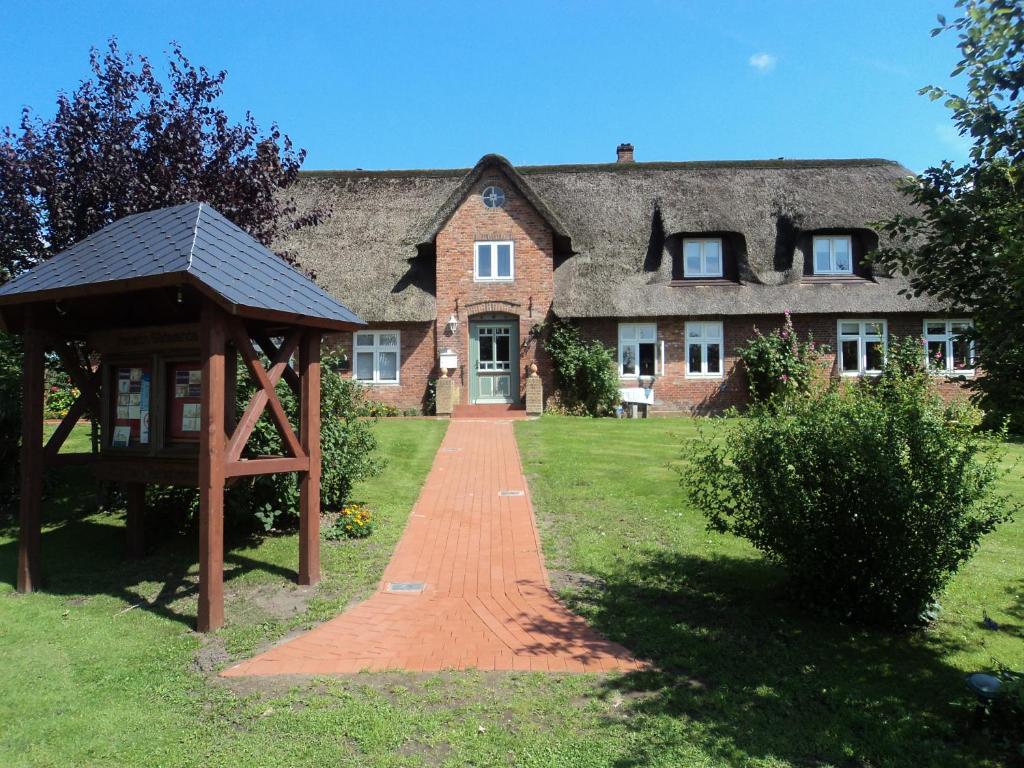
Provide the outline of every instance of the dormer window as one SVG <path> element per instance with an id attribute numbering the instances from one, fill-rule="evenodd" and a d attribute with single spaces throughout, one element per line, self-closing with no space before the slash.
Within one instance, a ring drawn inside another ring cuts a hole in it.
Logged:
<path id="1" fill-rule="evenodd" d="M 684 279 L 691 278 L 719 278 L 723 276 L 722 240 L 718 238 L 688 238 L 683 240 L 684 268 Z"/>
<path id="2" fill-rule="evenodd" d="M 850 235 L 831 235 L 829 236 L 814 236 L 813 242 L 814 275 L 853 275 L 853 255 L 851 239 Z"/>

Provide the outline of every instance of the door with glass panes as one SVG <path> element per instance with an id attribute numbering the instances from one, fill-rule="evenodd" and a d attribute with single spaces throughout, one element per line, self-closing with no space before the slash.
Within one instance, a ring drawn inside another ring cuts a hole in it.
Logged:
<path id="1" fill-rule="evenodd" d="M 515 322 L 477 322 L 470 325 L 470 401 L 474 403 L 517 403 L 519 397 L 518 326 Z"/>

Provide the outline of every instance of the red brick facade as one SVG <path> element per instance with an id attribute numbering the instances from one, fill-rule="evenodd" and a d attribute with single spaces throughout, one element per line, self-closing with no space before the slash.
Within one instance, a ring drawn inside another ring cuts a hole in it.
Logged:
<path id="1" fill-rule="evenodd" d="M 480 178 L 438 234 L 436 240 L 437 265 L 436 272 L 437 319 L 436 328 L 439 349 L 450 348 L 458 354 L 459 367 L 453 376 L 461 387 L 465 403 L 470 383 L 468 377 L 470 322 L 484 315 L 503 316 L 518 321 L 520 354 L 519 377 L 519 401 L 523 399 L 529 366 L 536 361 L 548 393 L 552 384 L 550 364 L 530 331 L 547 319 L 553 299 L 553 235 L 551 227 L 503 174 L 495 171 Z M 475 243 L 481 241 L 510 241 L 514 243 L 514 280 L 507 282 L 479 282 L 474 279 Z M 504 207 L 486 208 L 480 193 L 489 185 L 499 185 L 505 194 Z M 447 324 L 454 313 L 459 325 L 454 335 L 448 332 Z"/>
<path id="2" fill-rule="evenodd" d="M 765 334 L 781 326 L 784 318 L 781 313 L 777 316 L 738 316 L 722 318 L 629 318 L 628 322 L 648 322 L 657 324 L 658 341 L 665 343 L 664 373 L 655 378 L 653 412 L 681 412 L 701 414 L 717 413 L 731 406 L 742 406 L 748 402 L 747 384 L 735 350 L 753 336 L 755 327 Z M 717 319 L 723 322 L 723 376 L 719 378 L 687 378 L 685 364 L 685 327 L 687 319 Z M 794 327 L 801 336 L 810 333 L 819 344 L 827 345 L 830 351 L 826 358 L 830 376 L 838 376 L 835 353 L 838 320 L 846 316 L 832 315 L 793 316 Z M 578 323 L 585 337 L 597 339 L 609 347 L 617 348 L 619 320 L 614 318 L 582 320 Z M 888 338 L 910 336 L 921 337 L 924 318 L 932 315 L 902 314 L 867 318 L 888 320 Z M 960 383 L 936 376 L 939 392 L 947 399 L 963 395 L 964 391 Z M 622 380 L 622 387 L 639 386 L 635 378 Z"/>

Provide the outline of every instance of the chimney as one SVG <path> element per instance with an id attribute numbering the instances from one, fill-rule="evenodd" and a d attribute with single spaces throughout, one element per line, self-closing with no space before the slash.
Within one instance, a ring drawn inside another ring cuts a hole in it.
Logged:
<path id="1" fill-rule="evenodd" d="M 630 143 L 623 143 L 618 145 L 616 150 L 617 158 L 617 163 L 634 163 L 634 146 Z"/>

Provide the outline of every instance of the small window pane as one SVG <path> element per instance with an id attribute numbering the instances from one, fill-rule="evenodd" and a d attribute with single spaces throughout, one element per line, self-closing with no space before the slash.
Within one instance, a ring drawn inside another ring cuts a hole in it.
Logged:
<path id="1" fill-rule="evenodd" d="M 639 327 L 639 340 L 652 341 L 656 339 L 656 329 L 654 326 L 646 325 Z"/>
<path id="2" fill-rule="evenodd" d="M 946 331 L 946 323 L 942 321 L 933 322 L 929 321 L 926 325 L 926 333 L 929 335 L 945 335 Z"/>
<path id="3" fill-rule="evenodd" d="M 721 274 L 721 261 L 717 243 L 709 244 L 712 250 L 706 253 L 706 274 L 713 276 Z"/>
<path id="4" fill-rule="evenodd" d="M 688 347 L 688 361 L 689 371 L 692 373 L 701 373 L 702 371 L 701 350 L 702 348 L 700 344 L 690 344 Z"/>
<path id="5" fill-rule="evenodd" d="M 929 368 L 938 369 L 945 369 L 946 365 L 945 358 L 946 343 L 943 341 L 930 341 L 927 348 L 928 360 L 928 364 Z"/>
<path id="6" fill-rule="evenodd" d="M 882 369 L 884 361 L 884 353 L 882 341 L 868 341 L 866 344 L 866 370 L 871 371 L 878 371 Z"/>
<path id="7" fill-rule="evenodd" d="M 822 238 L 815 239 L 814 252 L 815 273 L 825 273 L 831 271 L 831 266 L 829 240 Z"/>
<path id="8" fill-rule="evenodd" d="M 358 352 L 356 355 L 356 364 L 355 371 L 357 379 L 371 381 L 373 378 L 373 352 Z"/>
<path id="9" fill-rule="evenodd" d="M 707 373 L 721 373 L 720 362 L 720 345 L 716 343 L 707 345 Z"/>
<path id="10" fill-rule="evenodd" d="M 685 271 L 687 275 L 698 275 L 701 271 L 701 252 L 700 243 L 691 241 L 685 244 Z"/>
<path id="11" fill-rule="evenodd" d="M 510 337 L 507 335 L 501 335 L 496 338 L 496 360 L 506 362 L 510 361 Z"/>
<path id="12" fill-rule="evenodd" d="M 855 322 L 843 322 L 841 325 L 841 334 L 846 335 L 859 335 L 859 324 Z"/>
<path id="13" fill-rule="evenodd" d="M 373 346 L 374 342 L 374 334 L 370 333 L 365 334 L 357 334 L 356 339 L 356 346 Z"/>
<path id="14" fill-rule="evenodd" d="M 655 373 L 655 345 L 650 343 L 644 343 L 639 345 L 639 350 L 640 376 L 653 376 Z"/>
<path id="15" fill-rule="evenodd" d="M 378 345 L 385 347 L 395 347 L 398 343 L 398 337 L 396 333 L 382 333 L 378 335 Z"/>
<path id="16" fill-rule="evenodd" d="M 838 238 L 833 240 L 833 247 L 835 259 L 835 270 L 841 272 L 847 272 L 851 271 L 851 267 L 849 241 L 845 238 Z"/>
<path id="17" fill-rule="evenodd" d="M 379 369 L 379 379 L 382 381 L 396 381 L 398 377 L 397 356 L 397 352 L 380 352 L 378 357 Z"/>
<path id="18" fill-rule="evenodd" d="M 883 332 L 883 324 L 880 322 L 870 322 L 865 324 L 865 334 L 868 335 L 880 336 Z"/>
<path id="19" fill-rule="evenodd" d="M 970 343 L 967 339 L 961 338 L 957 338 L 952 342 L 953 354 L 953 370 L 968 370 L 974 367 L 970 352 Z"/>
<path id="20" fill-rule="evenodd" d="M 511 277 L 511 248 L 508 244 L 497 245 L 498 264 L 497 267 L 497 276 L 502 277 Z"/>
<path id="21" fill-rule="evenodd" d="M 722 325 L 717 322 L 709 322 L 704 324 L 704 334 L 706 338 L 713 339 L 721 338 L 722 332 Z"/>
<path id="22" fill-rule="evenodd" d="M 495 376 L 494 381 L 493 396 L 498 397 L 510 397 L 510 376 Z"/>
<path id="23" fill-rule="evenodd" d="M 963 333 L 967 331 L 971 328 L 971 323 L 964 321 L 957 322 L 951 322 L 951 332 L 955 334 L 959 333 Z"/>
<path id="24" fill-rule="evenodd" d="M 479 339 L 479 357 L 480 361 L 490 361 L 494 360 L 494 338 L 490 335 L 481 335 Z"/>
<path id="25" fill-rule="evenodd" d="M 620 338 L 624 340 L 635 340 L 637 330 L 635 325 L 625 325 L 620 327 Z"/>
<path id="26" fill-rule="evenodd" d="M 858 351 L 859 343 L 855 340 L 842 341 L 841 349 L 842 367 L 843 372 L 855 372 L 859 371 Z"/>
<path id="27" fill-rule="evenodd" d="M 481 277 L 491 277 L 491 245 L 479 245 L 477 252 L 478 274 Z"/>
<path id="28" fill-rule="evenodd" d="M 623 347 L 622 354 L 622 371 L 624 375 L 636 375 L 636 353 L 634 345 L 628 345 Z"/>
<path id="29" fill-rule="evenodd" d="M 703 323 L 687 323 L 687 336 L 692 339 L 698 339 L 703 337 Z"/>

